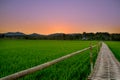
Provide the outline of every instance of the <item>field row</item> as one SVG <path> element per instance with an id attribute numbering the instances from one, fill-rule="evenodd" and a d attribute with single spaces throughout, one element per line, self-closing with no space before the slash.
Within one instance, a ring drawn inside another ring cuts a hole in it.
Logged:
<path id="1" fill-rule="evenodd" d="M 6 76 L 13 73 L 29 68 L 43 63 L 57 58 L 65 55 L 75 51 L 80 50 L 84 48 L 89 47 L 89 44 L 92 42 L 94 44 L 98 43 L 95 41 L 60 41 L 50 40 L 52 41 L 46 40 L 1 40 L 0 43 L 1 43 L 0 50 L 0 71 L 0 77 Z M 86 79 L 90 72 L 90 65 L 89 50 L 82 53 L 65 60 L 54 65 L 46 69 L 37 72 L 20 79 L 27 80 L 39 79 L 44 80 L 72 80 L 78 80 L 78 79 L 82 80 Z M 94 59 L 94 63 L 97 56 L 96 52 L 96 48 L 93 49 Z"/>
<path id="2" fill-rule="evenodd" d="M 111 49 L 115 56 L 118 60 L 120 63 L 120 42 L 118 41 L 109 41 L 107 42 L 106 42 L 110 49 Z"/>

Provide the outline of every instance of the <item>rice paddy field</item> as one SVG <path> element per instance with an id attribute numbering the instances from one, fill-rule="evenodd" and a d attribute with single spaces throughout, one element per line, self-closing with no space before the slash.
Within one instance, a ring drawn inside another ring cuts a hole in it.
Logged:
<path id="1" fill-rule="evenodd" d="M 90 43 L 94 44 L 92 45 L 99 43 L 96 41 L 77 41 L 51 40 L 0 40 L 0 78 L 14 73 L 16 72 L 30 68 L 52 60 L 79 50 L 89 47 Z M 81 53 L 74 56 L 70 58 L 53 65 L 45 69 L 36 72 L 19 79 L 20 80 L 86 80 L 90 72 L 90 51 L 88 50 L 86 51 Z M 94 50 L 92 51 L 93 55 L 93 62 L 95 62 L 97 55 L 97 47 L 92 49 Z M 108 44 L 113 45 L 115 45 L 114 44 L 107 42 Z M 120 53 L 120 48 L 119 51 Z M 117 48 L 116 46 L 115 48 Z"/>
<path id="2" fill-rule="evenodd" d="M 108 41 L 106 42 L 110 49 L 111 49 L 115 56 L 118 60 L 120 63 L 120 41 Z"/>

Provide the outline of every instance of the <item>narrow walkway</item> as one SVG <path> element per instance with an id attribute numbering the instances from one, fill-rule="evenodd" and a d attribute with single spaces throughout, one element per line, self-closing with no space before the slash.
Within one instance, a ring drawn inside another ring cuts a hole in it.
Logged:
<path id="1" fill-rule="evenodd" d="M 108 47 L 105 43 L 102 43 L 102 46 L 97 59 L 94 70 L 93 71 L 89 77 L 90 80 L 120 80 L 120 64 L 114 56 L 110 49 Z"/>

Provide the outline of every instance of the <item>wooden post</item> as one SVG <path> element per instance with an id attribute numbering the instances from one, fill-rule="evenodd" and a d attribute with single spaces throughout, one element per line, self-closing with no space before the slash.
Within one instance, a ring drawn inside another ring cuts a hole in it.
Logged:
<path id="1" fill-rule="evenodd" d="M 98 41 L 97 48 L 97 55 L 99 52 L 99 43 Z"/>
<path id="2" fill-rule="evenodd" d="M 92 56 L 93 58 L 92 53 L 92 44 L 90 42 L 90 58 L 91 70 L 92 73 L 93 69 L 93 61 Z"/>

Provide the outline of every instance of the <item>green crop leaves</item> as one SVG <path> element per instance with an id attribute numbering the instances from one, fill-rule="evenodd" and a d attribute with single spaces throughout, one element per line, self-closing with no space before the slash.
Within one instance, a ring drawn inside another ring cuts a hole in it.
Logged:
<path id="1" fill-rule="evenodd" d="M 109 47 L 112 51 L 115 56 L 118 60 L 120 63 L 120 42 L 118 41 L 108 41 L 106 42 Z"/>
<path id="2" fill-rule="evenodd" d="M 49 40 L 0 40 L 0 77 L 3 77 L 14 73 L 31 67 L 39 65 L 46 62 L 60 57 L 76 51 L 79 50 L 89 47 L 90 42 L 91 42 L 96 45 L 97 41 L 73 41 Z M 34 79 L 41 80 L 85 80 L 88 76 L 90 72 L 90 53 L 88 49 L 87 51 L 83 52 L 72 57 L 63 61 L 62 61 L 43 70 L 33 73 L 22 78 L 19 80 L 36 80 Z M 93 62 L 95 63 L 96 58 L 97 56 L 97 52 L 96 48 L 93 48 Z"/>

